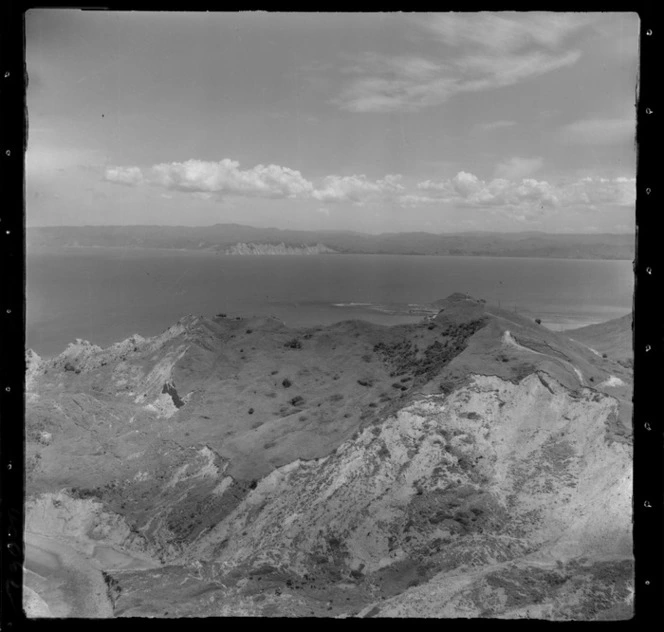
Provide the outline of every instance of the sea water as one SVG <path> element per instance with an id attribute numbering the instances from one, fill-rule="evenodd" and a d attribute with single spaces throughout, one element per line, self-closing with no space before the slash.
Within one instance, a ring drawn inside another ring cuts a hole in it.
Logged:
<path id="1" fill-rule="evenodd" d="M 77 337 L 104 346 L 138 333 L 145 336 L 158 334 L 187 314 L 265 315 L 275 315 L 290 326 L 310 326 L 357 318 L 383 324 L 413 322 L 423 317 L 422 306 L 458 291 L 534 318 L 553 329 L 564 329 L 600 322 L 626 314 L 631 311 L 633 288 L 632 262 L 624 261 L 482 257 L 373 255 L 262 256 L 244 257 L 193 251 L 97 248 L 73 248 L 27 253 L 26 346 L 47 357 L 58 353 Z"/>

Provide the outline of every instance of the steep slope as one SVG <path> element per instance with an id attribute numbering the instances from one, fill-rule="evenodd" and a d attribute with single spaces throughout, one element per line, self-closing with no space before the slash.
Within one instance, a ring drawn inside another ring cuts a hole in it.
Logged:
<path id="1" fill-rule="evenodd" d="M 600 354 L 604 354 L 627 367 L 631 367 L 631 361 L 633 353 L 632 328 L 632 315 L 628 314 L 622 317 L 598 324 L 567 331 L 564 333 L 571 338 L 587 345 Z"/>
<path id="2" fill-rule="evenodd" d="M 27 432 L 28 479 L 30 492 L 55 492 L 67 487 L 75 496 L 98 499 L 112 510 L 126 516 L 134 528 L 146 534 L 166 558 L 231 510 L 256 482 L 275 468 L 299 459 L 311 459 L 328 455 L 362 426 L 385 416 L 461 351 L 475 326 L 444 329 L 427 322 L 411 327 L 382 327 L 358 321 L 293 332 L 275 319 L 229 319 L 221 316 L 212 320 L 190 316 L 153 339 L 134 336 L 105 350 L 80 340 L 52 360 L 42 361 L 33 353 L 28 353 Z"/>
<path id="3" fill-rule="evenodd" d="M 579 343 L 517 315 L 495 309 L 460 293 L 438 303 L 439 314 L 414 325 L 383 327 L 355 320 L 296 332 L 274 319 L 187 318 L 154 339 L 136 336 L 104 350 L 80 341 L 49 362 L 27 354 L 28 533 L 53 536 L 89 552 L 104 545 L 139 562 L 103 567 L 115 615 L 182 616 L 228 615 L 303 616 L 501 616 L 592 619 L 629 617 L 631 591 L 631 379 L 626 368 Z"/>

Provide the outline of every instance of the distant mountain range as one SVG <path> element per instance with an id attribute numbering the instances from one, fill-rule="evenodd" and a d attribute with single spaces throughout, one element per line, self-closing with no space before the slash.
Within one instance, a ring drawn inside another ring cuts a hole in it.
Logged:
<path id="1" fill-rule="evenodd" d="M 258 255 L 281 254 L 360 254 L 438 255 L 532 257 L 582 259 L 611 259 L 632 260 L 635 253 L 635 236 L 631 234 L 552 234 L 535 232 L 521 233 L 490 233 L 486 232 L 447 234 L 437 234 L 422 232 L 369 234 L 346 231 L 307 231 L 261 228 L 232 224 L 217 224 L 203 227 L 169 226 L 89 226 L 35 227 L 27 229 L 27 244 L 29 249 L 73 247 L 108 247 L 176 249 L 208 251 L 224 254 L 253 254 Z"/>

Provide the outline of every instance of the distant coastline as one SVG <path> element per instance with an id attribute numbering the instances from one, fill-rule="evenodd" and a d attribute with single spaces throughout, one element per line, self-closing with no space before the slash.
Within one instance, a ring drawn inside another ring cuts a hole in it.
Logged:
<path id="1" fill-rule="evenodd" d="M 264 252 L 242 253 L 226 252 L 210 249 L 182 248 L 133 245 L 80 245 L 69 244 L 65 245 L 34 246 L 28 244 L 27 255 L 54 254 L 69 252 L 103 251 L 138 252 L 144 251 L 155 252 L 209 255 L 219 257 L 264 257 L 277 256 L 282 257 L 295 256 L 332 256 L 336 257 L 353 256 L 433 257 L 448 258 L 484 258 L 488 259 L 499 258 L 504 259 L 543 260 L 611 261 L 627 261 L 633 258 L 613 257 L 552 256 L 512 253 L 507 254 L 493 253 L 440 254 L 418 253 L 394 253 L 338 252 L 334 251 L 322 252 L 290 252 L 276 253 Z"/>
<path id="2" fill-rule="evenodd" d="M 171 251 L 193 251 L 235 256 L 311 256 L 325 254 L 422 255 L 437 256 L 543 258 L 561 259 L 630 260 L 634 258 L 634 235 L 608 234 L 600 235 L 529 233 L 471 233 L 438 235 L 429 233 L 394 233 L 375 235 L 360 233 L 324 231 L 295 231 L 235 225 L 216 225 L 209 227 L 118 226 L 36 227 L 26 229 L 28 252 L 81 248 L 143 249 Z"/>

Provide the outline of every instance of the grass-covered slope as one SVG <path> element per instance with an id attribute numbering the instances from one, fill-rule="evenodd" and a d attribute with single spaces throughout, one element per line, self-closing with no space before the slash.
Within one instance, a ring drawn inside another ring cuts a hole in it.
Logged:
<path id="1" fill-rule="evenodd" d="M 566 331 L 566 335 L 591 347 L 597 352 L 622 363 L 628 367 L 632 367 L 633 349 L 632 314 L 628 315 L 602 323 Z"/>

